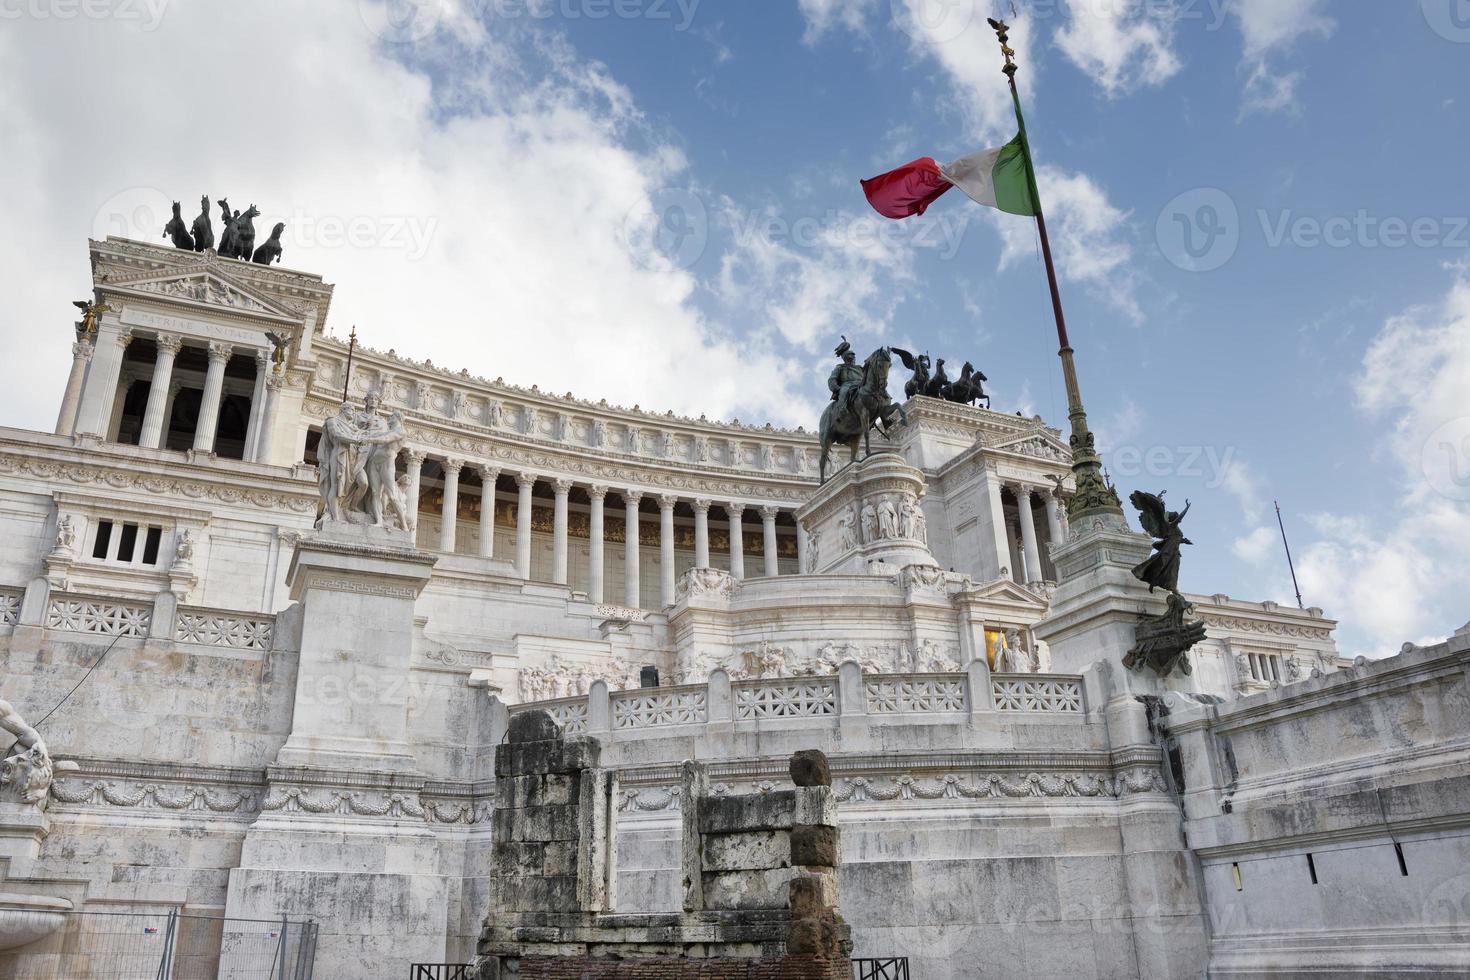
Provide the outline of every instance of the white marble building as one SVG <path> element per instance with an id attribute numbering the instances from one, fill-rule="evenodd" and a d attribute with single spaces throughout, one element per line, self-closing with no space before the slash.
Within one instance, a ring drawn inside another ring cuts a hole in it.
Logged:
<path id="1" fill-rule="evenodd" d="M 831 754 L 844 808 L 844 896 L 860 955 L 909 955 L 923 977 L 989 976 L 1019 957 L 1039 976 L 1196 976 L 1216 954 L 1166 752 L 1120 669 L 1101 668 L 1088 614 L 1054 609 L 1054 547 L 1086 548 L 1093 530 L 1067 527 L 1068 446 L 1044 421 L 918 398 L 895 448 L 818 485 L 813 434 L 676 416 L 525 389 L 367 348 L 349 349 L 325 333 L 332 288 L 316 276 L 111 238 L 90 245 L 99 315 L 95 332 L 78 337 L 55 433 L 0 429 L 0 616 L 5 700 L 38 717 L 83 682 L 41 732 L 53 757 L 77 766 L 57 773 L 45 810 L 0 810 L 0 891 L 87 909 L 196 908 L 236 915 L 305 915 L 323 921 L 318 977 L 358 976 L 367 964 L 469 961 L 484 912 L 493 772 L 488 752 L 519 705 L 543 702 L 568 727 L 602 735 L 624 781 L 618 907 L 653 911 L 676 901 L 678 761 L 706 757 L 730 787 L 776 783 L 785 753 L 814 744 Z M 1324 613 L 1204 594 L 1190 597 L 1209 632 L 1169 696 L 1247 704 L 1341 667 Z M 417 524 L 412 541 L 341 543 L 317 533 L 316 446 L 345 395 L 402 414 L 409 441 L 397 464 Z M 0 902 L 0 961 L 22 976 L 52 937 L 8 951 Z M 1148 600 L 1118 593 L 1109 622 L 1145 611 Z M 643 669 L 655 668 L 663 687 L 639 689 Z M 330 571 L 354 547 L 365 557 Z"/>

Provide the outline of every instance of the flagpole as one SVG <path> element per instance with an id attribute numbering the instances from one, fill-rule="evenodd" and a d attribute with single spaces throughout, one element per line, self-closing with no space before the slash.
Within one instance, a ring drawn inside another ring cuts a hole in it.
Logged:
<path id="1" fill-rule="evenodd" d="M 996 32 L 1005 61 L 1002 71 L 1007 76 L 1016 111 L 1028 189 L 1031 196 L 1058 334 L 1059 351 L 1067 394 L 1075 492 L 1067 504 L 1069 520 L 1074 521 L 1096 515 L 1111 515 L 1121 520 L 1123 514 L 1121 504 L 1116 492 L 1104 478 L 1093 435 L 1089 430 L 1063 310 L 1057 278 L 1039 194 L 1015 76 L 1018 70 L 1014 57 L 1015 52 L 1008 45 L 1008 26 L 1003 22 L 992 19 L 988 22 Z"/>

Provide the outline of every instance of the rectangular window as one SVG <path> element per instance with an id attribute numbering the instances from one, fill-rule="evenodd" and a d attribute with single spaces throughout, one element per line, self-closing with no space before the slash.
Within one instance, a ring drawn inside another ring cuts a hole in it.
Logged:
<path id="1" fill-rule="evenodd" d="M 157 565 L 162 534 L 161 527 L 151 526 L 147 528 L 142 561 L 145 565 Z"/>
<path id="2" fill-rule="evenodd" d="M 132 562 L 138 529 L 137 524 L 126 523 L 122 525 L 117 556 L 118 561 L 126 563 Z"/>
<path id="3" fill-rule="evenodd" d="M 98 522 L 92 557 L 98 559 L 106 559 L 113 529 L 113 523 L 109 520 L 102 520 Z"/>

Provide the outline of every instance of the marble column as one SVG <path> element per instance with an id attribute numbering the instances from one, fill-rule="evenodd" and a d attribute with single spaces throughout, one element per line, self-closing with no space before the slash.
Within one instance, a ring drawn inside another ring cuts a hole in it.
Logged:
<path id="1" fill-rule="evenodd" d="M 524 579 L 530 579 L 531 564 L 532 524 L 532 489 L 537 478 L 532 474 L 522 472 L 517 475 L 516 480 L 518 488 L 517 521 L 517 546 L 516 569 L 519 576 Z"/>
<path id="2" fill-rule="evenodd" d="M 1025 565 L 1025 584 L 1042 581 L 1042 576 L 1032 500 L 1032 489 L 1022 484 L 1011 487 L 1017 499 L 1019 521 Z"/>
<path id="3" fill-rule="evenodd" d="M 406 504 L 416 529 L 419 512 L 422 465 L 425 459 L 425 453 L 417 449 L 409 448 L 404 451 L 406 463 L 406 472 L 409 483 Z M 262 459 L 266 458 L 263 450 Z M 268 439 L 269 427 L 266 434 Z"/>
<path id="4" fill-rule="evenodd" d="M 553 581 L 557 584 L 568 585 L 568 504 L 569 494 L 572 484 L 570 480 L 557 479 L 553 481 L 554 501 Z"/>
<path id="5" fill-rule="evenodd" d="M 144 448 L 156 449 L 161 447 L 165 423 L 165 408 L 169 400 L 169 387 L 172 382 L 172 374 L 176 357 L 182 346 L 182 340 L 176 335 L 161 333 L 156 336 L 157 355 L 155 362 L 138 445 Z"/>
<path id="6" fill-rule="evenodd" d="M 201 401 L 193 448 L 201 452 L 213 452 L 223 389 L 224 370 L 233 353 L 233 346 L 224 343 L 211 342 L 208 347 L 208 366 Z"/>
<path id="7" fill-rule="evenodd" d="M 797 532 L 797 548 L 798 574 L 805 574 L 809 571 L 808 567 L 809 557 L 809 532 L 798 523 Z"/>
<path id="8" fill-rule="evenodd" d="M 1008 550 L 1007 565 L 1010 570 L 1010 578 L 1019 584 L 1025 584 L 1025 576 L 1024 559 L 1020 543 L 1019 520 L 1007 520 L 1007 540 Z"/>
<path id="9" fill-rule="evenodd" d="M 1045 493 L 1043 496 L 1046 512 L 1050 537 L 1050 542 L 1054 545 L 1062 543 L 1066 536 L 1062 525 L 1060 502 L 1053 493 Z"/>
<path id="10" fill-rule="evenodd" d="M 243 459 L 251 462 L 259 460 L 258 450 L 259 432 L 264 423 L 266 392 L 265 382 L 272 368 L 271 354 L 266 351 L 257 351 L 255 356 L 256 366 L 256 378 L 251 400 L 251 406 Z"/>
<path id="11" fill-rule="evenodd" d="M 478 467 L 482 482 L 479 531 L 479 555 L 483 558 L 494 558 L 495 516 L 495 505 L 496 483 L 500 474 L 499 467 L 483 464 Z"/>
<path id="12" fill-rule="evenodd" d="M 85 377 L 75 425 L 75 432 L 106 438 L 109 429 L 123 361 L 132 338 L 132 328 L 119 325 L 111 313 L 103 318 L 93 343 L 93 350 Z"/>
<path id="13" fill-rule="evenodd" d="M 984 479 L 991 524 L 997 571 L 1003 568 L 1014 572 L 1018 565 L 1013 559 L 1001 491 L 1002 486 L 992 467 L 988 467 Z"/>
<path id="14" fill-rule="evenodd" d="M 729 521 L 730 544 L 729 548 L 732 578 L 739 581 L 744 579 L 744 569 L 742 519 L 744 504 L 732 503 L 725 506 Z"/>
<path id="15" fill-rule="evenodd" d="M 604 503 L 608 487 L 595 484 L 589 487 L 590 512 L 589 521 L 589 581 L 588 596 L 593 603 L 602 603 L 604 599 Z"/>
<path id="16" fill-rule="evenodd" d="M 695 568 L 710 568 L 708 517 L 711 501 L 707 499 L 695 499 L 693 503 L 695 518 Z"/>
<path id="17" fill-rule="evenodd" d="M 675 571 L 674 511 L 678 498 L 673 495 L 660 495 L 658 499 L 660 507 L 660 562 L 661 604 L 666 607 L 675 603 Z"/>
<path id="18" fill-rule="evenodd" d="M 760 510 L 763 528 L 764 573 L 766 577 L 775 577 L 779 575 L 777 547 L 776 517 L 780 511 L 777 507 L 770 505 L 763 505 Z"/>
<path id="19" fill-rule="evenodd" d="M 456 544 L 459 478 L 464 462 L 456 459 L 445 459 L 443 463 L 444 483 L 439 550 L 451 554 L 455 552 Z"/>
<path id="20" fill-rule="evenodd" d="M 635 609 L 640 608 L 640 563 L 639 506 L 643 492 L 635 490 L 626 490 L 622 492 L 625 503 L 625 591 L 624 604 L 629 608 Z"/>
<path id="21" fill-rule="evenodd" d="M 62 436 L 70 436 L 74 432 L 78 410 L 80 405 L 83 383 L 94 348 L 92 343 L 85 340 L 79 340 L 72 345 L 73 360 L 58 416 L 55 433 Z"/>

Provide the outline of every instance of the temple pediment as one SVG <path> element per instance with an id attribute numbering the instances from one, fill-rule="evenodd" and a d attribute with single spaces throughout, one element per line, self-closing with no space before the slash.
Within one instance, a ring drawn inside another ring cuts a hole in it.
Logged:
<path id="1" fill-rule="evenodd" d="M 293 323 L 299 322 L 300 314 L 265 296 L 212 267 L 207 267 L 183 272 L 175 271 L 161 274 L 153 272 L 129 279 L 115 279 L 105 284 L 110 291 L 163 299 L 196 308 L 202 307 Z"/>
<path id="2" fill-rule="evenodd" d="M 1017 604 L 1033 609 L 1039 613 L 1046 611 L 1047 605 L 1045 600 L 1011 580 L 1002 578 L 986 583 L 978 584 L 965 595 L 973 601 L 980 601 L 992 603 Z"/>
<path id="3" fill-rule="evenodd" d="M 1056 462 L 1070 464 L 1072 459 L 1069 446 L 1045 429 L 1041 429 L 991 444 L 989 448 L 999 452 L 1013 453 Z"/>

